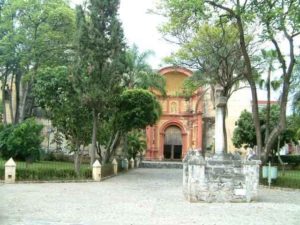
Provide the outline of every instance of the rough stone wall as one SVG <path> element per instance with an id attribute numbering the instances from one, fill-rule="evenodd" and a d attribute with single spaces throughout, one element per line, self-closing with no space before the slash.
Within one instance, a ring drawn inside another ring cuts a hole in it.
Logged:
<path id="1" fill-rule="evenodd" d="M 221 160 L 219 159 L 212 159 L 206 160 L 196 151 L 189 151 L 183 162 L 183 191 L 184 195 L 188 201 L 193 202 L 203 201 L 206 202 L 249 202 L 255 199 L 257 194 L 259 174 L 259 161 L 247 161 L 235 160 L 230 158 Z"/>

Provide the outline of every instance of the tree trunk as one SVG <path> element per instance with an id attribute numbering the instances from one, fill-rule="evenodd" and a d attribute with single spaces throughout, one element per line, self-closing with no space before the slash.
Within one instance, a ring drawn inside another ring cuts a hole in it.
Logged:
<path id="1" fill-rule="evenodd" d="M 14 76 L 11 77 L 10 87 L 8 87 L 9 100 L 9 104 L 10 114 L 11 122 L 13 125 L 14 121 L 14 117 L 13 104 L 13 84 Z"/>
<path id="2" fill-rule="evenodd" d="M 266 127 L 265 136 L 264 145 L 266 145 L 269 136 L 270 128 L 270 109 L 271 111 L 270 107 L 271 91 L 271 79 L 270 81 L 271 73 L 271 68 L 272 70 L 271 64 L 269 67 L 267 81 L 267 100 L 266 117 Z"/>
<path id="3" fill-rule="evenodd" d="M 266 153 L 269 154 L 276 139 L 279 134 L 286 129 L 286 110 L 289 92 L 291 76 L 292 76 L 294 66 L 296 62 L 294 54 L 294 48 L 293 37 L 289 36 L 285 30 L 285 35 L 287 39 L 289 42 L 289 49 L 290 47 L 289 56 L 290 61 L 289 64 L 287 71 L 285 62 L 286 63 L 281 54 L 278 44 L 275 39 L 272 39 L 272 41 L 277 50 L 278 55 L 283 71 L 283 84 L 282 95 L 280 101 L 280 116 L 278 125 L 274 128 L 272 132 L 271 132 L 266 144 Z"/>
<path id="4" fill-rule="evenodd" d="M 17 71 L 15 79 L 15 83 L 16 97 L 16 103 L 15 114 L 14 119 L 15 119 L 14 123 L 17 124 L 19 121 L 19 117 L 20 109 L 19 111 L 20 103 L 20 89 L 21 81 L 20 83 L 21 77 L 20 71 Z"/>
<path id="5" fill-rule="evenodd" d="M 278 125 L 274 128 L 270 134 L 265 147 L 266 152 L 267 156 L 271 151 L 274 144 L 279 134 L 286 129 L 286 109 L 288 96 L 288 92 L 290 84 L 289 79 L 284 79 L 283 89 L 281 98 L 280 107 L 280 116 Z"/>
<path id="6" fill-rule="evenodd" d="M 2 91 L 2 100 L 3 116 L 3 124 L 6 125 L 7 125 L 6 104 L 6 94 L 5 90 L 7 81 L 7 77 L 5 73 L 4 75 L 4 79 L 2 79 L 2 87 L 1 85 Z"/>
<path id="7" fill-rule="evenodd" d="M 96 147 L 97 131 L 97 122 L 98 118 L 96 117 L 98 117 L 96 112 L 94 108 L 93 113 L 93 126 L 92 139 L 92 143 L 90 155 L 90 165 L 92 166 L 95 160 Z"/>
<path id="8" fill-rule="evenodd" d="M 24 121 L 25 115 L 25 111 L 27 98 L 28 94 L 29 84 L 27 81 L 26 83 L 22 85 L 22 90 L 21 103 L 19 107 L 19 121 L 18 121 L 19 123 L 23 121 Z"/>
<path id="9" fill-rule="evenodd" d="M 262 146 L 261 128 L 260 124 L 258 106 L 257 92 L 255 83 L 252 72 L 252 67 L 250 58 L 247 50 L 247 46 L 245 41 L 245 37 L 243 25 L 240 17 L 236 15 L 237 24 L 239 32 L 239 34 L 240 44 L 245 63 L 245 75 L 244 75 L 250 85 L 252 97 L 252 111 L 255 128 L 256 138 L 257 148 L 259 156 L 261 158 Z"/>
<path id="10" fill-rule="evenodd" d="M 74 158 L 74 167 L 76 175 L 79 176 L 80 174 L 81 159 L 80 161 L 81 154 L 80 145 L 78 144 L 77 143 L 75 147 Z"/>
<path id="11" fill-rule="evenodd" d="M 113 140 L 108 148 L 106 152 L 105 156 L 103 160 L 104 163 L 108 163 L 111 157 L 112 156 L 114 155 L 116 147 L 120 137 L 120 133 L 118 130 L 114 135 L 113 139 L 111 140 Z"/>
<path id="12" fill-rule="evenodd" d="M 223 127 L 224 133 L 223 131 L 224 139 L 224 152 L 225 154 L 228 153 L 228 148 L 227 143 L 228 145 L 227 138 L 227 134 L 226 125 L 227 109 L 227 103 L 225 107 L 223 107 L 224 112 L 223 113 Z"/>

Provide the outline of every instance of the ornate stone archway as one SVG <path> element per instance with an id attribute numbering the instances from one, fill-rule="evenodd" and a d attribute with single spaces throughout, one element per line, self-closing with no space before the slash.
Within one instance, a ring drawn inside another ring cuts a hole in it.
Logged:
<path id="1" fill-rule="evenodd" d="M 160 133 L 160 146 L 159 150 L 161 157 L 162 155 L 165 159 L 174 160 L 178 160 L 182 159 L 185 154 L 187 150 L 187 134 L 185 131 L 184 127 L 180 121 L 168 121 L 161 126 Z M 169 145 L 170 151 L 169 153 L 165 153 L 166 147 L 165 145 Z M 176 133 L 173 137 L 169 136 L 172 131 Z M 174 140 L 179 134 L 180 136 L 180 140 Z M 170 157 L 165 157 L 169 154 Z"/>

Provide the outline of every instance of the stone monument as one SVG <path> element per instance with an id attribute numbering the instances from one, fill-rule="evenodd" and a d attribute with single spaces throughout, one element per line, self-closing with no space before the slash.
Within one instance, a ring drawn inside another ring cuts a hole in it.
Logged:
<path id="1" fill-rule="evenodd" d="M 223 124 L 226 103 L 227 101 L 226 97 L 221 95 L 222 89 L 217 89 L 216 91 L 215 146 L 215 152 L 213 157 L 205 160 L 197 149 L 191 149 L 183 160 L 183 192 L 186 199 L 191 202 L 249 202 L 256 199 L 259 181 L 259 167 L 260 161 L 256 160 L 241 160 L 240 157 L 235 156 L 225 153 L 225 146 Z"/>

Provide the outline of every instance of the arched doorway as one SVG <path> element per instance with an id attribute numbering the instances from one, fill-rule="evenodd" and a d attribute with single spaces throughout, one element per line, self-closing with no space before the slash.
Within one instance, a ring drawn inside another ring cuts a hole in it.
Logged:
<path id="1" fill-rule="evenodd" d="M 179 127 L 172 125 L 165 130 L 164 147 L 164 159 L 167 160 L 180 160 L 182 156 L 182 135 L 181 130 Z"/>

